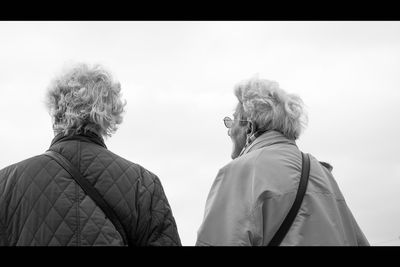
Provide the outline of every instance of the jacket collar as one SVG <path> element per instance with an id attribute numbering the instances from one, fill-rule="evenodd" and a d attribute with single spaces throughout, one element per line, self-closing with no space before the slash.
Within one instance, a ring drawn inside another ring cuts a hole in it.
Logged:
<path id="1" fill-rule="evenodd" d="M 271 130 L 272 131 L 267 131 L 257 136 L 257 134 L 251 143 L 246 147 L 242 153 L 243 154 L 245 154 L 257 149 L 275 144 L 280 143 L 284 143 L 294 145 L 297 147 L 296 142 L 293 140 L 289 139 L 281 133 L 277 131 Z"/>
<path id="2" fill-rule="evenodd" d="M 91 131 L 87 131 L 86 133 L 73 134 L 64 136 L 64 134 L 62 133 L 56 135 L 53 139 L 50 146 L 51 147 L 57 144 L 65 141 L 76 140 L 82 141 L 85 142 L 94 143 L 103 147 L 107 149 L 106 144 L 105 146 L 104 140 L 101 136 Z"/>

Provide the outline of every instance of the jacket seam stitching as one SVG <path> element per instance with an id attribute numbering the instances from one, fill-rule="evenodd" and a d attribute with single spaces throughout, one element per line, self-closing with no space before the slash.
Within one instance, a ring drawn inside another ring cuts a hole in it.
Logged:
<path id="1" fill-rule="evenodd" d="M 262 198 L 259 198 L 255 199 L 255 203 L 259 201 L 258 200 L 272 199 L 285 196 L 292 193 L 296 193 L 297 192 L 297 188 L 296 190 L 287 191 L 281 194 L 279 194 L 271 193 L 271 196 L 266 196 Z M 310 193 L 313 194 L 313 193 L 316 194 L 332 196 L 336 201 L 344 201 L 345 203 L 345 199 L 339 198 L 336 197 L 334 193 L 328 192 L 319 191 L 311 190 L 307 189 L 306 194 Z"/>
<path id="2" fill-rule="evenodd" d="M 198 239 L 197 242 L 201 244 L 198 245 L 201 245 L 214 246 L 216 246 L 208 242 L 203 241 L 203 240 Z"/>

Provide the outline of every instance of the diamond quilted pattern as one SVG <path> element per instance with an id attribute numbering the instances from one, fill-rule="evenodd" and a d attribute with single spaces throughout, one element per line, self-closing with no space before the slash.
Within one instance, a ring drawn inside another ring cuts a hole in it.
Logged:
<path id="1" fill-rule="evenodd" d="M 14 220 L 14 216 L 23 214 L 24 223 L 19 227 L 22 231 L 19 237 L 25 237 L 25 239 L 18 239 L 17 243 L 29 245 L 46 245 L 50 242 L 52 235 L 47 233 L 55 233 L 63 220 L 72 207 L 72 202 L 65 196 L 64 192 L 60 190 L 59 184 L 65 186 L 65 183 L 57 183 L 57 179 L 53 179 L 53 176 L 47 171 L 48 165 L 43 165 L 43 162 L 39 161 L 33 166 L 34 174 L 26 172 L 24 172 L 21 178 L 28 181 L 24 191 L 20 194 L 21 198 L 19 204 L 9 220 Z M 69 178 L 67 185 L 74 185 Z M 37 166 L 41 166 L 40 171 L 36 171 Z M 53 205 L 58 202 L 56 209 Z M 55 163 L 48 162 L 49 165 Z M 56 173 L 54 177 L 59 177 Z M 66 186 L 64 190 L 69 188 Z M 64 173 L 65 177 L 68 174 Z"/>
<path id="2" fill-rule="evenodd" d="M 0 245 L 80 246 L 101 245 L 123 245 L 122 237 L 104 213 L 95 203 L 56 162 L 45 156 L 41 155 L 26 160 L 0 170 Z M 78 167 L 83 176 L 95 187 L 117 214 L 129 237 L 131 245 L 181 245 L 174 218 L 160 181 L 158 177 L 141 166 L 128 161 L 107 150 L 101 138 L 93 142 L 92 136 L 80 136 L 78 140 L 73 137 L 66 138 L 58 136 L 53 140 L 51 149 L 60 153 Z"/>

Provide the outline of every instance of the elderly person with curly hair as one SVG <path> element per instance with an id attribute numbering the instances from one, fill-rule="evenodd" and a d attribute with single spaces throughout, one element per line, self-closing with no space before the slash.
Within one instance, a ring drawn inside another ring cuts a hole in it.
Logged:
<path id="1" fill-rule="evenodd" d="M 119 246 L 123 245 L 138 246 L 170 246 L 181 245 L 174 218 L 162 186 L 158 177 L 143 167 L 117 155 L 107 149 L 103 138 L 111 136 L 122 121 L 125 103 L 121 99 L 120 84 L 113 79 L 109 72 L 99 65 L 91 67 L 85 64 L 77 64 L 63 73 L 51 83 L 47 95 L 47 105 L 52 118 L 55 136 L 47 152 L 4 168 L 0 172 L 0 246 Z"/>
<path id="2" fill-rule="evenodd" d="M 232 119 L 226 117 L 224 121 L 233 144 L 232 157 L 233 161 L 220 169 L 208 195 L 202 224 L 199 229 L 196 245 L 203 246 L 261 246 L 272 245 L 295 246 L 312 245 L 353 246 L 369 244 L 354 218 L 331 172 L 332 168 L 329 164 L 320 161 L 308 154 L 309 168 L 308 183 L 302 184 L 305 194 L 297 202 L 297 197 L 302 169 L 302 153 L 297 146 L 295 140 L 298 139 L 307 122 L 307 118 L 302 101 L 298 96 L 287 93 L 279 87 L 278 83 L 256 77 L 238 84 L 234 90 L 238 103 Z M 299 209 L 290 212 L 290 216 L 286 217 L 295 202 Z"/>

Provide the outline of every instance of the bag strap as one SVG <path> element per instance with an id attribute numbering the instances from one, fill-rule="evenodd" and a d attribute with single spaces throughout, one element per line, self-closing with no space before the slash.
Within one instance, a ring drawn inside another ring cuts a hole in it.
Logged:
<path id="1" fill-rule="evenodd" d="M 289 230 L 299 210 L 305 194 L 307 187 L 310 170 L 310 159 L 308 154 L 301 152 L 302 156 L 302 169 L 301 176 L 298 189 L 295 200 L 292 206 L 282 224 L 269 243 L 268 246 L 279 246 Z"/>
<path id="2" fill-rule="evenodd" d="M 73 178 L 81 187 L 86 193 L 102 210 L 105 214 L 108 219 L 113 223 L 116 229 L 122 237 L 125 244 L 128 244 L 128 241 L 126 233 L 122 225 L 114 211 L 95 188 L 95 187 L 90 184 L 89 181 L 84 178 L 76 167 L 72 165 L 70 161 L 69 161 L 64 157 L 60 154 L 54 151 L 48 150 L 43 154 L 53 159 L 70 174 Z"/>

